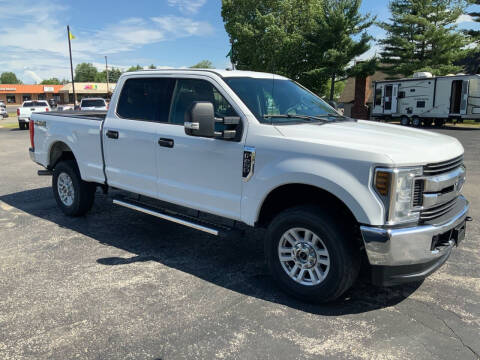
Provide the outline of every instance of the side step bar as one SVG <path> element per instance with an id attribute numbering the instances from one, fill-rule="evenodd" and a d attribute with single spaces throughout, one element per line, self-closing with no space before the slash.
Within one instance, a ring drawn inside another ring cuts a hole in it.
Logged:
<path id="1" fill-rule="evenodd" d="M 168 215 L 158 211 L 158 210 L 142 204 L 137 204 L 117 199 L 113 199 L 113 203 L 131 209 L 151 215 L 172 222 L 192 228 L 201 231 L 217 236 L 221 233 L 218 229 L 205 226 L 182 218 L 184 216 L 175 216 Z"/>

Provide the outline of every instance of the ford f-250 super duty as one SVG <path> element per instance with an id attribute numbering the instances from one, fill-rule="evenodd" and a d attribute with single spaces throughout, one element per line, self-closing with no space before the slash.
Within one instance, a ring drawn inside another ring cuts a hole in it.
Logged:
<path id="1" fill-rule="evenodd" d="M 123 74 L 118 82 L 108 112 L 56 112 L 32 114 L 30 157 L 45 168 L 41 173 L 53 174 L 53 193 L 59 206 L 67 216 L 80 216 L 92 207 L 96 187 L 121 189 L 125 196 L 112 198 L 115 204 L 194 228 L 215 235 L 246 225 L 265 228 L 265 254 L 270 271 L 282 289 L 300 298 L 311 301 L 329 301 L 342 295 L 355 282 L 361 263 L 369 268 L 374 284 L 389 285 L 422 279 L 441 266 L 464 237 L 469 205 L 461 193 L 465 178 L 462 145 L 454 138 L 426 131 L 343 117 L 318 97 L 293 81 L 280 76 L 256 72 L 187 69 L 144 71 Z"/>

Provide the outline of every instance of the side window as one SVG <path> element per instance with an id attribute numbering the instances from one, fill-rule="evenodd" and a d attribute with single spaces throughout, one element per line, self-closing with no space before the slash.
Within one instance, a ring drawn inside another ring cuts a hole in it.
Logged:
<path id="1" fill-rule="evenodd" d="M 118 102 L 117 113 L 120 117 L 135 120 L 139 120 L 161 122 L 168 122 L 168 117 L 170 104 L 175 81 L 174 79 L 166 78 L 135 78 L 133 79 L 128 79 L 124 84 Z"/>
<path id="2" fill-rule="evenodd" d="M 218 91 L 212 84 L 204 80 L 194 79 L 178 79 L 172 106 L 170 117 L 171 123 L 184 125 L 185 112 L 189 110 L 193 103 L 197 101 L 208 101 L 214 103 L 215 117 L 237 116 L 235 111 L 228 102 Z M 217 131 L 221 129 L 217 127 Z"/>

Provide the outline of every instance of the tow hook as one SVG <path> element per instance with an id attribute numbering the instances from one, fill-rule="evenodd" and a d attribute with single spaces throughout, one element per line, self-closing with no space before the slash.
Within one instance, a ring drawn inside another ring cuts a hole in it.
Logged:
<path id="1" fill-rule="evenodd" d="M 465 219 L 465 221 L 469 221 L 467 222 L 473 221 L 473 218 L 469 216 L 468 215 Z"/>

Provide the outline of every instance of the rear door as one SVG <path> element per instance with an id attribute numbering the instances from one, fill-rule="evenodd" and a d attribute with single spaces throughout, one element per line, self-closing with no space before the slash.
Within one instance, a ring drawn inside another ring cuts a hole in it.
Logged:
<path id="1" fill-rule="evenodd" d="M 156 197 L 157 193 L 157 165 L 158 129 L 161 124 L 168 121 L 168 112 L 173 89 L 175 83 L 174 79 L 151 77 L 125 78 L 121 92 L 118 96 L 117 108 L 110 111 L 105 123 L 102 135 L 103 136 L 106 173 L 109 185 L 140 194 Z"/>

